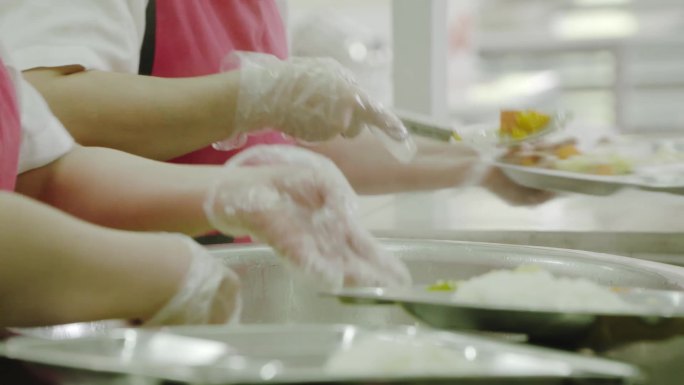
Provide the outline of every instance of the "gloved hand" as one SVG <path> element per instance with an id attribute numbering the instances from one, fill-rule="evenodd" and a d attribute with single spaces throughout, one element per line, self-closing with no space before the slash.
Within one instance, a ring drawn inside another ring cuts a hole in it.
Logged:
<path id="1" fill-rule="evenodd" d="M 369 232 L 362 228 L 356 217 L 356 195 L 340 171 L 330 160 L 312 152 L 292 146 L 255 146 L 240 153 L 227 163 L 224 177 L 211 190 L 205 203 L 205 211 L 211 223 L 220 231 L 234 236 L 249 235 L 267 243 L 294 265 L 333 287 L 345 285 L 382 286 L 396 286 L 410 283 L 410 275 L 402 262 L 393 256 L 385 254 Z M 247 174 L 253 179 L 247 182 L 230 176 L 249 167 Z"/>
<path id="2" fill-rule="evenodd" d="M 237 135 L 269 128 L 273 128 L 297 139 L 309 142 L 325 141 L 337 136 L 354 137 L 367 127 L 375 127 L 411 152 L 415 150 L 409 133 L 397 116 L 369 97 L 355 82 L 350 72 L 333 59 L 325 58 L 295 58 L 283 61 L 271 55 L 257 53 L 237 52 L 227 58 L 224 67 L 240 69 L 240 87 L 234 125 Z"/>
<path id="3" fill-rule="evenodd" d="M 202 247 L 187 236 L 172 234 L 183 240 L 192 258 L 192 262 L 178 291 L 155 315 L 145 321 L 144 326 L 178 325 L 197 324 L 222 324 L 238 318 L 241 307 L 241 298 L 239 294 L 239 280 L 236 274 L 217 259 L 212 256 Z"/>

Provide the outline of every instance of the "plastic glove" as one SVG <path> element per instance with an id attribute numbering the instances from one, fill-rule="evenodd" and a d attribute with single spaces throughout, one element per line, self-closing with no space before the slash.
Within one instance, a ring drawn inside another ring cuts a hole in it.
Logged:
<path id="1" fill-rule="evenodd" d="M 239 135 L 268 128 L 275 128 L 292 137 L 309 142 L 316 142 L 328 140 L 338 135 L 346 137 L 354 137 L 367 127 L 375 127 L 397 142 L 403 143 L 410 147 L 413 143 L 407 130 L 397 116 L 381 105 L 373 101 L 355 82 L 351 73 L 334 60 L 327 58 L 295 58 L 283 61 L 271 55 L 257 53 L 237 52 L 231 54 L 224 63 L 224 68 L 240 68 L 240 89 L 236 108 L 235 129 Z"/>
<path id="2" fill-rule="evenodd" d="M 211 223 L 220 231 L 234 236 L 249 235 L 267 243 L 294 265 L 333 287 L 339 287 L 345 284 L 369 286 L 393 286 L 410 284 L 410 276 L 404 264 L 396 258 L 385 253 L 369 232 L 362 228 L 356 217 L 356 195 L 340 171 L 330 160 L 312 152 L 292 146 L 255 146 L 240 153 L 227 163 L 226 174 L 211 190 L 205 203 L 205 211 Z M 240 167 L 251 167 L 249 174 L 252 179 L 246 182 L 242 180 L 237 183 L 230 178 L 231 172 L 237 172 Z"/>
<path id="3" fill-rule="evenodd" d="M 192 256 L 192 261 L 189 269 L 180 288 L 173 298 L 151 318 L 145 322 L 143 326 L 177 325 L 182 324 L 217 324 L 226 323 L 239 317 L 241 306 L 241 299 L 239 293 L 239 280 L 236 274 L 222 263 L 219 259 L 213 257 L 205 249 L 188 237 L 173 234 L 183 240 Z"/>

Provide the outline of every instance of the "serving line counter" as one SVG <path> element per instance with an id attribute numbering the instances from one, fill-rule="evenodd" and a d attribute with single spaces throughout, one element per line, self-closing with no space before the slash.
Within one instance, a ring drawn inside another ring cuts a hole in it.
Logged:
<path id="1" fill-rule="evenodd" d="M 569 250 L 523 246 L 444 241 L 395 239 L 382 240 L 388 250 L 406 261 L 416 284 L 423 285 L 442 279 L 464 280 L 492 270 L 534 264 L 556 274 L 568 277 L 582 277 L 607 286 L 630 287 L 664 290 L 684 290 L 684 268 L 617 256 Z M 351 324 L 367 328 L 388 328 L 418 325 L 418 321 L 396 305 L 350 305 L 320 294 L 319 288 L 286 266 L 268 247 L 259 245 L 228 245 L 211 247 L 212 253 L 226 262 L 241 278 L 244 305 L 241 320 L 244 324 L 258 325 L 310 325 Z M 7 346 L 5 350 L 9 357 L 54 367 L 69 368 L 101 374 L 101 368 L 114 371 L 147 370 L 148 366 L 130 365 L 122 350 L 122 339 L 103 330 L 117 325 L 91 323 L 20 331 L 30 336 L 56 340 L 55 343 L 30 341 Z M 650 379 L 656 373 L 660 373 L 663 364 L 684 360 L 684 339 L 667 339 L 667 349 L 663 351 L 661 342 L 652 342 L 644 348 L 633 343 L 633 333 L 618 335 L 609 330 L 593 330 L 602 332 L 602 354 L 639 366 Z M 684 330 L 677 319 L 650 317 L 634 321 L 650 336 L 646 339 L 659 339 L 684 334 Z M 680 378 L 679 366 L 674 365 L 661 382 L 646 382 L 650 385 L 675 385 Z M 539 383 L 588 384 L 604 383 L 573 378 L 571 373 L 557 381 Z M 217 331 L 218 337 L 243 338 L 239 336 L 230 337 L 232 328 L 228 327 Z M 612 382 L 604 377 L 610 384 L 633 384 L 633 378 L 617 378 Z M 93 336 L 95 340 L 67 341 L 77 336 Z M 494 383 L 521 383 L 519 375 L 510 382 L 499 381 Z M 651 357 L 662 357 L 653 366 L 649 366 Z M 488 384 L 493 382 L 478 378 L 478 382 L 463 382 Z M 289 342 L 281 346 L 286 351 L 292 350 Z M 677 327 L 665 336 L 660 332 L 671 330 L 673 325 Z M 315 328 L 301 329 L 310 334 Z M 269 346 L 255 343 L 253 347 Z M 64 371 L 59 368 L 58 373 L 63 376 Z M 420 330 L 427 330 L 422 323 Z"/>
<path id="2" fill-rule="evenodd" d="M 510 206 L 489 192 L 477 187 L 468 187 L 432 192 L 377 196 L 361 198 L 362 221 L 377 236 L 422 239 L 458 240 L 555 247 L 610 253 L 684 266 L 684 197 L 670 194 L 626 189 L 609 196 L 592 196 L 576 194 L 560 194 L 552 200 L 537 206 Z"/>

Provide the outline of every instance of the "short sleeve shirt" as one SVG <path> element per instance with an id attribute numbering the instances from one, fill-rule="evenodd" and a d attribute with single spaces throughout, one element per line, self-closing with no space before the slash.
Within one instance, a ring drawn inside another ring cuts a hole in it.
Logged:
<path id="1" fill-rule="evenodd" d="M 74 145 L 74 141 L 59 120 L 54 116 L 43 98 L 23 77 L 1 44 L 0 45 L 0 54 L 14 86 L 20 114 L 21 137 L 18 166 L 18 172 L 20 173 L 44 166 L 54 161 L 70 151 Z"/>
<path id="2" fill-rule="evenodd" d="M 62 1 L 40 0 L 1 0 L 0 5 L 0 36 L 6 36 L 8 47 L 20 70 L 42 67 L 78 65 L 91 70 L 137 73 L 140 62 L 140 50 L 145 33 L 147 0 L 76 0 Z M 152 75 L 162 77 L 187 77 L 204 75 L 219 72 L 223 58 L 232 50 L 241 50 L 270 53 L 282 58 L 287 57 L 287 45 L 284 27 L 274 0 L 157 0 L 155 57 Z M 222 164 L 241 149 L 221 151 L 206 147 L 172 160 L 179 163 Z M 269 131 L 250 135 L 245 147 L 261 144 L 289 144 L 293 141 L 277 132 Z"/>
<path id="3" fill-rule="evenodd" d="M 1 0 L 0 5 L 0 34 L 18 69 L 23 70 L 39 67 L 54 67 L 77 64 L 91 70 L 137 73 L 140 54 L 140 48 L 144 33 L 146 0 L 79 0 L 57 1 L 33 0 Z"/>

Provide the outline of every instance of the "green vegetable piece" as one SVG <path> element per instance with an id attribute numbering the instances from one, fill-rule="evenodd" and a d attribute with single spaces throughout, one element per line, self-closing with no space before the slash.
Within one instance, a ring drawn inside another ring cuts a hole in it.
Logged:
<path id="1" fill-rule="evenodd" d="M 430 291 L 454 291 L 457 289 L 458 283 L 457 281 L 444 280 L 440 280 L 435 283 L 429 286 L 428 286 L 427 290 Z"/>

